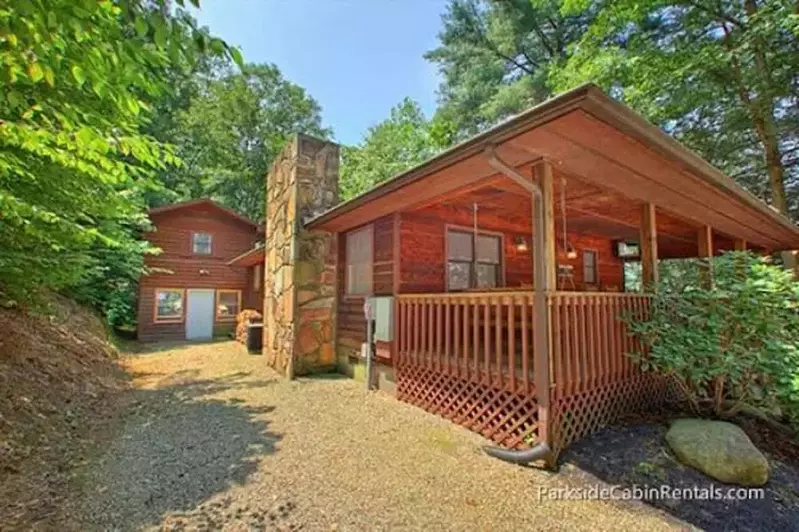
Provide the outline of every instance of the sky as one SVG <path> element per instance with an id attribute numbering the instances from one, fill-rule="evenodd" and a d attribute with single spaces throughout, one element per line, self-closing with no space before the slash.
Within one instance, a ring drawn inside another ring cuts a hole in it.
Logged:
<path id="1" fill-rule="evenodd" d="M 344 144 L 354 144 L 361 141 L 368 128 L 385 119 L 391 108 L 407 96 L 417 101 L 429 118 L 434 110 L 439 77 L 436 67 L 422 58 L 425 52 L 436 47 L 446 0 L 201 0 L 201 10 L 195 13 L 200 23 L 231 45 L 240 46 L 246 62 L 268 62 L 276 64 L 287 79 L 305 88 L 321 105 L 324 125 L 333 129 L 336 140 Z"/>

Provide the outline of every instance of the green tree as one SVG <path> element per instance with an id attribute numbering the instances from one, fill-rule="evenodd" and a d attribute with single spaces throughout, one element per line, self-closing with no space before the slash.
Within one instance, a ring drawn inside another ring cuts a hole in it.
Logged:
<path id="1" fill-rule="evenodd" d="M 598 11 L 598 15 L 587 33 L 573 43 L 568 61 L 550 74 L 553 87 L 561 91 L 588 80 L 597 82 L 655 122 L 784 213 L 799 214 L 799 80 L 799 18 L 794 0 L 703 1 L 623 0 L 617 1 L 569 0 L 564 2 L 563 13 L 570 14 Z"/>
<path id="2" fill-rule="evenodd" d="M 169 201 L 209 196 L 256 220 L 264 219 L 265 176 L 274 158 L 293 133 L 305 133 L 324 138 L 330 137 L 330 130 L 322 127 L 321 107 L 304 89 L 284 79 L 277 66 L 265 64 L 247 64 L 239 72 L 229 64 L 218 64 L 207 74 L 200 73 L 196 82 L 197 88 L 184 109 L 174 111 L 174 123 L 163 132 L 164 138 L 175 144 L 177 154 L 184 163 L 181 167 L 164 173 L 163 180 L 173 196 L 164 198 Z"/>
<path id="3" fill-rule="evenodd" d="M 428 121 L 418 103 L 406 97 L 401 103 L 390 110 L 390 117 L 369 129 L 360 145 L 343 148 L 341 176 L 341 197 L 345 200 L 355 196 L 435 155 L 446 142 L 448 127 L 441 121 L 435 122 Z"/>
<path id="4" fill-rule="evenodd" d="M 140 261 L 144 248 L 136 243 L 136 231 L 146 224 L 142 192 L 156 185 L 151 178 L 152 170 L 177 162 L 171 149 L 143 132 L 153 101 L 170 90 L 167 73 L 172 63 L 191 60 L 199 49 L 240 58 L 221 41 L 194 27 L 190 19 L 175 17 L 163 2 L 120 0 L 114 2 L 21 0 L 0 5 L 0 162 L 0 293 L 4 298 L 23 302 L 42 289 L 64 289 L 88 281 L 103 251 L 129 253 Z"/>
<path id="5" fill-rule="evenodd" d="M 499 121 L 546 99 L 552 94 L 548 81 L 552 68 L 566 59 L 569 45 L 582 37 L 594 15 L 590 9 L 565 16 L 560 12 L 560 2 L 553 0 L 452 0 L 443 18 L 443 29 L 439 35 L 440 46 L 426 54 L 426 58 L 438 65 L 444 79 L 439 90 L 440 104 L 437 114 L 453 125 L 458 137 L 471 135 L 494 125 Z"/>

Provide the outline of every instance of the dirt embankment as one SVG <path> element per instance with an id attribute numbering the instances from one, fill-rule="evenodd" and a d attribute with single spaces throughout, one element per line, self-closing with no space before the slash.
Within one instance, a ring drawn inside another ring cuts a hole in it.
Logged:
<path id="1" fill-rule="evenodd" d="M 82 460 L 83 453 L 95 439 L 98 431 L 112 419 L 112 396 L 124 387 L 123 375 L 115 364 L 116 350 L 109 342 L 104 326 L 99 317 L 65 298 L 52 297 L 48 313 L 26 314 L 14 309 L 0 309 L 0 523 L 9 529 L 19 529 L 46 525 L 54 515 L 65 493 L 70 473 Z"/>

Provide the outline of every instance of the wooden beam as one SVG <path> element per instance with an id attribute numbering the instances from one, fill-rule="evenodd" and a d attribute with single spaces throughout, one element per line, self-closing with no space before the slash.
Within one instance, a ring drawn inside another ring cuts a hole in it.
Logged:
<path id="1" fill-rule="evenodd" d="M 745 251 L 747 248 L 747 241 L 743 239 L 735 239 L 734 242 L 734 250 L 739 251 Z"/>
<path id="2" fill-rule="evenodd" d="M 535 279 L 533 328 L 534 350 L 534 375 L 536 394 L 538 405 L 539 440 L 550 444 L 550 385 L 549 350 L 550 336 L 548 299 L 556 287 L 555 227 L 554 220 L 554 183 L 552 168 L 548 161 L 543 160 L 533 166 L 533 174 L 541 190 L 541 201 L 535 201 L 534 212 L 535 227 L 534 232 L 534 275 Z M 536 268 L 546 268 L 542 272 Z"/>
<path id="3" fill-rule="evenodd" d="M 645 203 L 642 207 L 642 211 L 640 231 L 641 260 L 642 268 L 642 287 L 645 292 L 650 287 L 657 284 L 659 279 L 658 268 L 658 251 L 657 238 L 656 215 L 655 205 L 651 203 Z"/>
<path id="4" fill-rule="evenodd" d="M 536 179 L 542 191 L 544 207 L 544 225 L 543 230 L 535 227 L 535 238 L 542 238 L 544 245 L 546 261 L 546 272 L 544 290 L 551 291 L 556 289 L 556 270 L 557 266 L 556 255 L 555 221 L 554 204 L 554 180 L 552 168 L 548 161 L 543 160 L 534 165 L 534 170 Z"/>
<path id="5" fill-rule="evenodd" d="M 697 238 L 698 256 L 700 259 L 700 274 L 703 286 L 708 287 L 712 286 L 713 282 L 712 262 L 713 252 L 713 242 L 712 227 L 705 225 L 698 230 Z"/>

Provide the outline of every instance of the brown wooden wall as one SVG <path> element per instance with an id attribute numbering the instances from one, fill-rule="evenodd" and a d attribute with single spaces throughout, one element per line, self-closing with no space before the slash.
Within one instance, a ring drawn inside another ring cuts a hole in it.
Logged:
<path id="1" fill-rule="evenodd" d="M 338 318 L 338 343 L 356 353 L 360 346 L 366 339 L 365 329 L 366 325 L 363 308 L 365 298 L 357 296 L 347 296 L 345 284 L 346 240 L 343 236 L 339 240 L 339 252 L 338 285 L 339 295 Z M 394 275 L 394 216 L 386 216 L 375 221 L 373 227 L 373 288 L 376 295 L 393 295 Z M 378 356 L 387 356 L 384 346 L 378 346 Z"/>
<path id="2" fill-rule="evenodd" d="M 256 240 L 256 228 L 240 221 L 212 207 L 201 205 L 188 207 L 154 215 L 152 220 L 156 230 L 144 235 L 145 239 L 164 251 L 159 255 L 146 257 L 145 264 L 150 267 L 166 270 L 170 273 L 155 272 L 140 279 L 138 305 L 138 338 L 144 341 L 177 340 L 185 338 L 185 323 L 153 323 L 155 292 L 156 288 L 205 288 L 242 290 L 242 306 L 247 299 L 246 292 L 253 286 L 248 283 L 248 274 L 246 268 L 226 266 L 228 261 L 252 248 Z M 192 255 L 192 232 L 206 232 L 212 234 L 212 254 L 208 256 Z M 215 333 L 220 333 L 230 328 L 232 323 L 223 322 L 215 324 Z M 199 270 L 207 270 L 209 275 L 201 275 Z M 184 298 L 184 319 L 186 303 Z"/>
<path id="3" fill-rule="evenodd" d="M 395 255 L 399 250 L 399 278 L 395 282 L 399 293 L 412 293 L 445 292 L 445 248 L 446 229 L 448 225 L 470 228 L 472 224 L 472 212 L 467 209 L 458 209 L 451 206 L 434 206 L 417 211 L 397 215 L 399 243 L 394 247 L 395 216 L 383 217 L 374 222 L 373 231 L 374 238 L 373 247 L 374 257 L 373 284 L 375 295 L 390 295 L 394 293 Z M 623 287 L 623 262 L 613 255 L 612 240 L 589 235 L 571 233 L 568 240 L 578 252 L 578 257 L 571 261 L 561 258 L 559 263 L 573 265 L 574 290 L 622 291 Z M 503 265 L 505 286 L 516 287 L 533 283 L 532 243 L 529 230 L 509 220 L 483 216 L 478 224 L 481 230 L 503 233 Z M 365 340 L 364 297 L 345 296 L 346 239 L 342 236 L 339 240 L 339 279 L 338 336 L 339 344 L 355 352 Z M 592 249 L 598 252 L 598 284 L 588 287 L 583 282 L 583 249 Z M 527 238 L 528 251 L 519 251 L 514 243 L 517 236 Z M 571 284 L 558 287 L 565 290 L 572 290 Z M 382 353 L 387 355 L 388 346 Z"/>
<path id="4" fill-rule="evenodd" d="M 409 213 L 402 213 L 400 227 L 400 293 L 444 292 L 445 287 L 446 260 L 445 251 L 446 226 L 453 225 L 468 229 L 473 225 L 472 210 L 437 206 Z M 568 237 L 570 244 L 579 252 L 576 260 L 559 259 L 559 264 L 569 264 L 573 266 L 575 290 L 591 289 L 605 291 L 620 291 L 623 287 L 623 262 L 613 255 L 612 240 L 584 234 L 570 233 Z M 531 231 L 513 224 L 507 220 L 496 219 L 478 214 L 479 230 L 502 233 L 505 286 L 516 287 L 532 283 L 533 273 Z M 587 287 L 583 281 L 583 249 L 592 249 L 598 252 L 598 285 Z M 528 244 L 528 251 L 519 251 L 515 244 L 515 237 L 524 237 Z M 570 285 L 558 287 L 567 290 L 572 289 Z M 558 246 L 563 247 L 559 238 Z"/>

